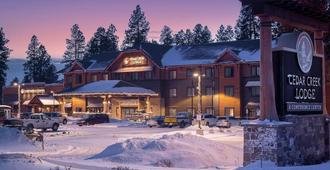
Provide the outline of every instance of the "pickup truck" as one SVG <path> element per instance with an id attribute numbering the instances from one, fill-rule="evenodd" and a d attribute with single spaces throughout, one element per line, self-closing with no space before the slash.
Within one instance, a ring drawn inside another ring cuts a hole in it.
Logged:
<path id="1" fill-rule="evenodd" d="M 22 119 L 23 123 L 23 125 L 28 133 L 32 133 L 33 131 L 33 129 L 41 129 L 45 131 L 48 129 L 52 129 L 53 131 L 57 131 L 59 127 L 60 123 L 58 120 L 51 119 L 49 118 L 45 115 L 41 113 L 35 113 L 37 114 L 33 114 L 27 119 Z"/>
<path id="2" fill-rule="evenodd" d="M 175 115 L 177 116 L 166 116 L 164 120 L 164 126 L 171 127 L 179 125 L 180 128 L 183 128 L 187 126 L 185 125 L 191 125 L 192 121 L 191 122 L 192 118 L 192 114 L 188 112 L 179 112 Z"/>

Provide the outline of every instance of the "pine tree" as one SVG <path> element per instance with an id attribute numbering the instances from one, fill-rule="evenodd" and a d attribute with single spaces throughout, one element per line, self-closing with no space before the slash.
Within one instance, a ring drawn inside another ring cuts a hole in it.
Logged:
<path id="1" fill-rule="evenodd" d="M 10 40 L 6 39 L 5 34 L 2 27 L 0 27 L 0 87 L 2 90 L 2 88 L 5 84 L 6 76 L 6 72 L 8 68 L 7 64 L 9 56 L 11 51 L 7 46 L 7 44 L 9 41 Z M 2 95 L 2 91 L 1 89 L 0 91 L 0 96 L 3 96 Z M 2 103 L 1 99 L 3 98 L 1 97 L 0 98 L 0 103 Z"/>
<path id="2" fill-rule="evenodd" d="M 252 9 L 248 6 L 243 6 L 241 9 L 239 17 L 237 20 L 237 22 L 235 28 L 236 39 L 239 40 L 245 40 L 258 39 L 259 37 L 260 27 L 260 23 L 259 19 L 252 14 Z"/>
<path id="3" fill-rule="evenodd" d="M 14 86 L 16 84 L 14 83 L 19 83 L 19 81 L 18 77 L 14 77 L 14 79 L 10 82 L 10 86 Z"/>
<path id="4" fill-rule="evenodd" d="M 194 34 L 190 29 L 186 29 L 185 34 L 185 45 L 193 45 L 194 43 Z"/>
<path id="5" fill-rule="evenodd" d="M 282 31 L 281 29 L 282 27 L 280 23 L 278 22 L 273 22 L 271 26 L 272 33 L 272 37 L 275 38 L 279 37 Z"/>
<path id="6" fill-rule="evenodd" d="M 228 25 L 225 27 L 224 25 L 220 25 L 220 26 L 217 32 L 216 37 L 216 41 L 219 42 L 223 42 L 232 41 L 234 38 L 234 32 L 231 26 L 229 25 Z"/>
<path id="7" fill-rule="evenodd" d="M 34 34 L 31 39 L 31 41 L 26 52 L 27 56 L 27 60 L 24 64 L 24 70 L 25 74 L 23 82 L 39 82 L 52 83 L 56 81 L 58 77 L 56 73 L 56 69 L 54 65 L 51 62 L 51 56 L 47 53 L 46 48 L 42 45 L 41 44 L 38 39 Z"/>
<path id="8" fill-rule="evenodd" d="M 185 45 L 185 40 L 186 40 L 185 36 L 185 32 L 182 30 L 181 30 L 175 34 L 174 37 L 174 41 L 175 45 Z"/>
<path id="9" fill-rule="evenodd" d="M 174 41 L 174 39 L 172 35 L 172 31 L 171 28 L 165 25 L 162 30 L 161 32 L 160 39 L 160 43 L 164 45 L 172 45 Z"/>
<path id="10" fill-rule="evenodd" d="M 89 42 L 88 42 L 86 55 L 90 56 L 98 54 L 100 54 L 105 47 L 104 46 L 104 41 L 105 41 L 107 37 L 106 33 L 105 28 L 101 27 L 99 27 L 95 33 L 94 34 L 94 35 Z"/>
<path id="11" fill-rule="evenodd" d="M 117 35 L 116 34 L 117 29 L 116 28 L 113 24 L 110 24 L 110 25 L 107 30 L 106 35 L 107 33 L 107 38 L 108 44 L 107 49 L 110 51 L 118 51 L 118 39 L 119 39 Z"/>
<path id="12" fill-rule="evenodd" d="M 145 16 L 144 13 L 139 5 L 137 5 L 135 10 L 133 12 L 130 19 L 129 20 L 128 27 L 130 27 L 126 30 L 125 31 L 125 37 L 122 46 L 123 50 L 124 49 L 131 47 L 137 47 L 141 44 L 139 43 L 147 42 L 147 36 L 150 29 L 149 24 L 149 22 L 147 21 Z"/>
<path id="13" fill-rule="evenodd" d="M 223 42 L 228 41 L 227 38 L 225 31 L 225 29 L 224 25 L 221 24 L 218 30 L 217 29 L 216 40 L 218 42 Z"/>
<path id="14" fill-rule="evenodd" d="M 79 24 L 74 24 L 71 29 L 71 37 L 70 39 L 66 39 L 66 50 L 63 57 L 64 58 L 63 62 L 67 64 L 70 64 L 72 61 L 77 60 L 82 60 L 83 57 L 85 52 L 85 38 L 78 25 Z"/>
<path id="15" fill-rule="evenodd" d="M 193 32 L 193 44 L 195 45 L 204 44 L 212 42 L 211 35 L 211 33 L 207 26 L 204 26 L 204 27 L 200 24 L 198 24 L 194 27 Z"/>

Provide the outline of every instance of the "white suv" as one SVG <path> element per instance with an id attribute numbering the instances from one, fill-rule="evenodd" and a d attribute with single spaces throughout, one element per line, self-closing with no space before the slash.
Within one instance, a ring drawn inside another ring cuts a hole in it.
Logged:
<path id="1" fill-rule="evenodd" d="M 45 115 L 41 113 L 31 114 L 30 118 L 26 119 L 22 119 L 23 123 L 23 125 L 26 129 L 28 133 L 32 133 L 33 131 L 33 129 L 41 129 L 45 131 L 48 129 L 52 129 L 53 131 L 57 131 L 59 127 L 60 122 L 54 119 L 49 118 Z"/>

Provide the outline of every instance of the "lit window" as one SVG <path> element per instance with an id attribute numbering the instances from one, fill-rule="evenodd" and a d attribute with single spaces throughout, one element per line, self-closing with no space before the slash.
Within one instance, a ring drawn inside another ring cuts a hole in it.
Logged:
<path id="1" fill-rule="evenodd" d="M 176 91 L 176 89 L 169 89 L 169 96 L 172 97 L 176 97 L 177 96 Z"/>
<path id="2" fill-rule="evenodd" d="M 234 75 L 234 71 L 233 67 L 225 67 L 224 72 L 225 75 L 223 75 L 227 78 L 233 77 Z"/>
<path id="3" fill-rule="evenodd" d="M 176 72 L 177 71 L 173 70 L 169 72 L 169 76 L 170 80 L 175 80 L 177 77 Z"/>
<path id="4" fill-rule="evenodd" d="M 95 81 L 97 81 L 97 75 L 92 75 L 92 79 L 93 83 Z"/>
<path id="5" fill-rule="evenodd" d="M 260 67 L 258 66 L 252 66 L 251 69 L 251 76 L 259 76 L 260 74 Z"/>
<path id="6" fill-rule="evenodd" d="M 137 72 L 133 72 L 132 75 L 132 80 L 139 80 L 139 74 Z"/>
<path id="7" fill-rule="evenodd" d="M 251 87 L 251 96 L 258 97 L 256 96 L 260 96 L 260 87 Z"/>
<path id="8" fill-rule="evenodd" d="M 170 107 L 169 110 L 169 115 L 171 116 L 175 116 L 176 114 L 176 108 Z"/>
<path id="9" fill-rule="evenodd" d="M 108 74 L 104 74 L 103 77 L 104 80 L 109 80 L 109 75 Z"/>
<path id="10" fill-rule="evenodd" d="M 225 96 L 234 96 L 234 87 L 232 86 L 226 86 L 225 89 Z"/>
<path id="11" fill-rule="evenodd" d="M 224 114 L 225 116 L 229 116 L 234 117 L 234 108 L 232 107 L 225 107 L 224 110 Z"/>
<path id="12" fill-rule="evenodd" d="M 214 94 L 214 91 L 212 87 L 207 87 L 206 90 L 206 95 L 210 95 L 209 96 Z"/>
<path id="13" fill-rule="evenodd" d="M 190 96 L 195 96 L 195 92 L 194 88 L 189 87 L 188 89 L 187 87 L 187 96 L 192 97 Z"/>
<path id="14" fill-rule="evenodd" d="M 214 108 L 212 107 L 207 107 L 206 110 L 207 115 L 208 114 L 212 114 L 213 116 L 214 112 Z"/>

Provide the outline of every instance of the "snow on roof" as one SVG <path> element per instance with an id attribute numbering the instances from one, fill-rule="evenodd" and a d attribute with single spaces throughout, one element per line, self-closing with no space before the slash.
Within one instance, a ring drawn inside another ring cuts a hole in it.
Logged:
<path id="1" fill-rule="evenodd" d="M 245 86 L 246 87 L 256 87 L 260 86 L 260 81 L 248 81 Z"/>
<path id="2" fill-rule="evenodd" d="M 260 61 L 259 40 L 246 40 L 244 41 L 237 41 L 227 42 L 213 43 L 201 45 L 185 46 L 179 46 L 173 47 L 168 51 L 164 55 L 162 59 L 162 65 L 165 66 L 183 65 L 200 64 L 211 64 L 215 62 L 225 51 L 230 50 L 234 52 L 241 60 L 246 61 Z"/>
<path id="3" fill-rule="evenodd" d="M 135 95 L 153 95 L 157 96 L 158 94 L 151 90 L 137 86 L 127 82 L 120 80 L 100 80 L 102 81 L 98 81 L 87 84 L 74 89 L 65 90 L 59 94 L 55 94 L 55 96 L 71 95 L 92 94 L 114 94 Z"/>
<path id="4" fill-rule="evenodd" d="M 38 96 L 38 98 L 40 101 L 44 106 L 48 106 L 59 105 L 59 102 L 52 96 Z"/>

